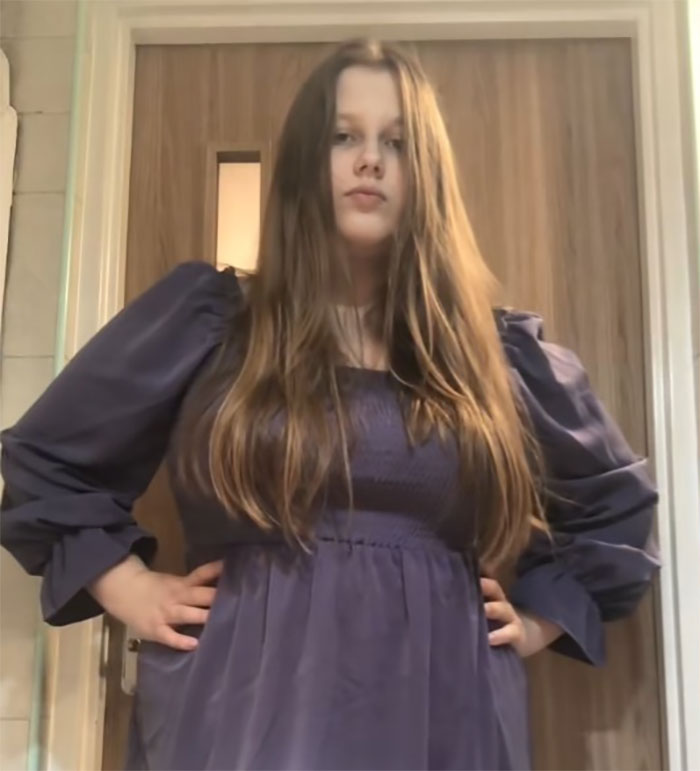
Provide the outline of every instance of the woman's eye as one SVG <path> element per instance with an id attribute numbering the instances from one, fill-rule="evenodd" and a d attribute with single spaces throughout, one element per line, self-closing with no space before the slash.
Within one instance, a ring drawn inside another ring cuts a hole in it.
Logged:
<path id="1" fill-rule="evenodd" d="M 351 133 L 347 131 L 336 131 L 333 136 L 333 144 L 340 145 L 346 145 L 355 141 L 356 137 Z M 388 138 L 385 140 L 385 144 L 396 151 L 402 151 L 404 144 L 403 138 L 394 137 L 396 138 Z"/>

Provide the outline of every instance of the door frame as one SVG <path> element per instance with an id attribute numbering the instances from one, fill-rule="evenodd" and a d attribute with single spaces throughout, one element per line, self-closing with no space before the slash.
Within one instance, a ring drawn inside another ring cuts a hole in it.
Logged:
<path id="1" fill-rule="evenodd" d="M 64 278 L 56 359 L 62 365 L 123 306 L 135 50 L 137 44 L 336 41 L 362 33 L 388 39 L 628 38 L 632 43 L 640 232 L 642 251 L 644 330 L 650 448 L 662 501 L 658 508 L 658 536 L 665 565 L 659 580 L 662 690 L 669 769 L 700 768 L 700 733 L 694 731 L 700 711 L 700 617 L 689 587 L 700 587 L 700 492 L 697 409 L 694 376 L 690 255 L 698 192 L 694 161 L 688 155 L 687 135 L 692 134 L 692 104 L 684 77 L 688 65 L 686 4 L 669 0 L 439 0 L 207 0 L 80 0 L 70 175 L 67 193 Z M 104 661 L 107 647 L 102 619 L 58 629 L 46 629 L 45 755 L 47 768 L 100 769 L 105 696 Z"/>

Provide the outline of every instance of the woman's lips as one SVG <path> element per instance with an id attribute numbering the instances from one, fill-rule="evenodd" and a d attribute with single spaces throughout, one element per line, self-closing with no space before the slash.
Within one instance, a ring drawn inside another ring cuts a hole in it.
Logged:
<path id="1" fill-rule="evenodd" d="M 349 193 L 348 196 L 353 202 L 357 208 L 363 211 L 368 211 L 379 207 L 384 201 L 383 197 L 379 194 L 359 191 Z"/>

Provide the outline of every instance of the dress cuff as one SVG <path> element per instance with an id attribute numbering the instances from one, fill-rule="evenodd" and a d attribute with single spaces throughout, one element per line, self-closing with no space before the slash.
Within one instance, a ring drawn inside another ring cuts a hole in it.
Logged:
<path id="1" fill-rule="evenodd" d="M 605 663 L 605 638 L 602 619 L 598 607 L 581 583 L 564 568 L 556 563 L 546 563 L 533 568 L 519 576 L 511 588 L 509 598 L 514 606 L 555 623 L 565 632 L 550 645 L 551 649 L 570 657 L 597 666 Z"/>
<path id="2" fill-rule="evenodd" d="M 66 534 L 54 544 L 52 556 L 45 569 L 41 593 L 41 604 L 44 620 L 50 625 L 61 626 L 88 619 L 102 613 L 103 609 L 85 587 L 107 570 L 115 566 L 133 553 L 148 564 L 154 557 L 158 545 L 155 538 L 134 524 L 114 530 L 94 528 L 81 529 Z"/>

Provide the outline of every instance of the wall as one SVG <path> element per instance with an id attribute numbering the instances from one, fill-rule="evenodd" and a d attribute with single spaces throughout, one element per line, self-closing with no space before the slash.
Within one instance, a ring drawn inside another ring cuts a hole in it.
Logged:
<path id="1" fill-rule="evenodd" d="M 76 2 L 59 0 L 0 0 L 0 45 L 10 62 L 10 101 L 18 114 L 19 123 L 13 204 L 11 219 L 0 367 L 0 424 L 3 428 L 13 423 L 46 386 L 53 376 L 56 321 L 60 278 L 68 143 L 75 40 Z M 27 767 L 33 697 L 36 635 L 38 628 L 38 580 L 25 575 L 8 554 L 0 554 L 0 769 L 17 769 Z"/>
<path id="2" fill-rule="evenodd" d="M 692 132 L 686 143 L 687 156 L 694 172 L 688 174 L 688 184 L 693 187 L 689 193 L 689 200 L 693 201 L 689 212 L 691 255 L 691 294 L 693 301 L 693 315 L 692 320 L 694 335 L 695 384 L 698 408 L 699 434 L 700 439 L 700 0 L 689 0 L 686 5 L 687 15 L 684 26 L 687 39 L 689 69 L 687 86 L 689 94 L 688 119 L 687 124 Z"/>

